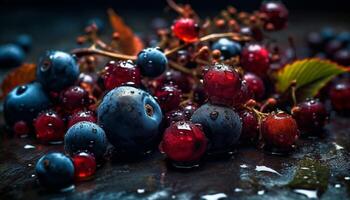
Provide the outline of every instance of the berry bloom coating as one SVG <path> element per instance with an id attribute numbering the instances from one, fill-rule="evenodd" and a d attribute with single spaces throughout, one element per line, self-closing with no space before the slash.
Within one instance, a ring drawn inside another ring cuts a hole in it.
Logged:
<path id="1" fill-rule="evenodd" d="M 62 141 L 66 130 L 66 127 L 62 118 L 56 113 L 52 111 L 47 111 L 40 114 L 39 115 L 35 120 L 34 125 L 37 139 L 38 139 L 42 142 L 53 142 Z"/>
<path id="2" fill-rule="evenodd" d="M 174 35 L 181 40 L 185 42 L 190 43 L 198 40 L 199 34 L 199 28 L 195 21 L 195 20 L 188 18 L 182 18 L 178 20 L 173 24 L 172 29 Z"/>
<path id="3" fill-rule="evenodd" d="M 48 108 L 50 106 L 50 102 L 49 98 L 42 88 L 41 84 L 34 82 L 26 85 L 18 86 L 11 91 L 6 97 L 4 104 L 4 117 L 7 124 L 11 127 L 18 121 L 23 121 L 30 125 L 31 125 L 33 120 L 38 114 L 41 111 Z"/>
<path id="4" fill-rule="evenodd" d="M 162 111 L 167 112 L 177 108 L 181 102 L 181 98 L 182 94 L 181 90 L 178 89 L 177 86 L 170 84 L 166 84 L 168 85 L 164 85 L 163 87 L 156 91 L 155 96 L 157 99 L 159 103 L 162 110 Z"/>
<path id="5" fill-rule="evenodd" d="M 74 175 L 76 180 L 86 180 L 92 178 L 96 171 L 96 162 L 95 157 L 85 152 L 81 152 L 81 153 L 74 155 L 72 158 L 74 166 Z"/>
<path id="6" fill-rule="evenodd" d="M 96 123 L 97 121 L 97 119 L 94 112 L 90 111 L 79 111 L 75 113 L 70 117 L 70 118 L 68 122 L 68 128 L 79 122 L 84 121 L 93 122 L 91 123 Z"/>
<path id="7" fill-rule="evenodd" d="M 62 93 L 60 95 L 60 102 L 63 108 L 68 111 L 80 110 L 89 106 L 91 102 L 89 97 L 89 93 L 85 90 L 79 86 L 72 86 L 62 91 Z"/>
<path id="8" fill-rule="evenodd" d="M 341 80 L 343 81 L 338 82 L 334 85 L 332 87 L 330 91 L 330 97 L 333 109 L 337 111 L 338 112 L 346 113 L 350 111 L 350 100 L 349 102 L 350 96 L 350 81 L 346 80 Z"/>
<path id="9" fill-rule="evenodd" d="M 295 106 L 292 110 L 292 114 L 298 125 L 298 127 L 302 134 L 320 134 L 326 123 L 328 118 L 328 114 L 324 105 L 324 104 L 317 99 L 307 99 L 306 101 L 299 103 L 296 108 Z"/>
<path id="10" fill-rule="evenodd" d="M 7 44 L 5 45 L 1 45 L 0 48 L 0 68 L 10 68 L 17 67 L 21 65 L 25 58 L 25 54 L 21 47 L 17 45 L 11 44 Z"/>
<path id="11" fill-rule="evenodd" d="M 233 41 L 226 38 L 222 38 L 213 44 L 212 49 L 215 50 L 220 50 L 221 54 L 223 58 L 224 59 L 228 59 L 235 56 L 239 55 L 241 52 L 242 47 L 241 46 L 239 43 Z"/>
<path id="12" fill-rule="evenodd" d="M 139 87 L 141 83 L 140 69 L 135 66 L 132 61 L 120 61 L 118 62 L 114 61 L 110 61 L 106 66 L 104 70 L 106 71 L 103 75 L 104 83 L 105 87 L 107 90 L 111 90 L 115 88 L 116 87 L 123 85 L 134 85 L 137 87 Z"/>
<path id="13" fill-rule="evenodd" d="M 72 185 L 74 180 L 74 167 L 72 162 L 70 158 L 61 153 L 56 152 L 52 152 L 47 154 L 40 158 L 36 165 L 35 170 L 40 183 L 44 187 L 51 189 L 57 190 L 61 189 L 66 188 Z"/>
<path id="14" fill-rule="evenodd" d="M 105 131 L 110 143 L 112 143 L 116 149 L 127 154 L 141 154 L 150 150 L 156 147 L 157 140 L 160 138 L 160 134 L 159 130 L 162 119 L 162 114 L 161 109 L 156 100 L 151 95 L 144 91 L 130 86 L 122 86 L 112 90 L 104 96 L 101 103 L 97 109 L 98 123 Z"/>
<path id="15" fill-rule="evenodd" d="M 240 89 L 241 85 L 241 80 L 238 73 L 232 69 L 228 66 L 220 64 L 216 64 L 208 70 L 205 74 L 203 80 L 204 88 L 208 96 L 210 102 L 214 104 L 228 105 L 232 105 L 235 97 Z"/>
<path id="16" fill-rule="evenodd" d="M 299 133 L 296 121 L 289 115 L 285 113 L 279 113 L 275 114 L 271 114 L 264 119 L 261 123 L 260 127 L 260 131 L 267 148 L 272 150 L 284 152 L 293 149 L 293 146 L 298 138 Z"/>
<path id="17" fill-rule="evenodd" d="M 245 80 L 248 88 L 252 93 L 254 98 L 260 99 L 264 97 L 265 93 L 265 88 L 264 83 L 261 78 L 252 73 L 247 73 L 243 76 L 243 80 Z"/>
<path id="18" fill-rule="evenodd" d="M 265 26 L 266 29 L 267 27 L 269 31 L 271 29 L 268 27 L 272 25 L 272 30 L 280 30 L 286 27 L 288 19 L 288 16 L 289 14 L 287 9 L 283 3 L 278 1 L 268 1 L 263 3 L 262 4 L 260 10 L 260 11 L 266 15 L 267 19 Z"/>
<path id="19" fill-rule="evenodd" d="M 259 133 L 259 122 L 257 117 L 255 113 L 252 111 L 245 109 L 244 109 L 239 112 L 239 113 L 242 123 L 242 132 L 240 136 L 240 141 L 244 143 L 253 143 L 257 141 Z"/>
<path id="20" fill-rule="evenodd" d="M 148 77 L 156 77 L 160 75 L 165 71 L 168 61 L 164 53 L 158 48 L 149 48 L 142 50 L 138 55 L 137 60 L 136 62 L 138 67 L 140 68 L 141 72 L 142 75 Z"/>
<path id="21" fill-rule="evenodd" d="M 39 82 L 49 91 L 60 91 L 65 88 L 74 84 L 77 79 L 79 75 L 79 68 L 77 64 L 75 59 L 69 54 L 64 52 L 58 51 L 47 51 L 45 55 L 40 59 L 36 72 L 36 77 Z"/>
<path id="22" fill-rule="evenodd" d="M 201 124 L 206 135 L 209 141 L 208 149 L 209 153 L 213 154 L 218 153 L 225 153 L 231 151 L 235 144 L 237 143 L 241 133 L 242 128 L 242 124 L 239 115 L 232 109 L 227 107 L 223 107 L 209 104 L 204 104 L 194 112 L 191 119 L 192 123 Z"/>
<path id="23" fill-rule="evenodd" d="M 205 152 L 207 145 L 207 139 L 200 127 L 197 126 L 190 122 L 181 121 L 179 122 L 173 123 L 170 127 L 166 129 L 164 134 L 163 139 L 160 145 L 160 151 L 166 154 L 168 158 L 172 161 L 183 163 L 187 163 L 198 162 Z"/>
<path id="24" fill-rule="evenodd" d="M 68 154 L 73 155 L 79 152 L 86 152 L 90 153 L 94 156 L 99 159 L 104 155 L 107 149 L 107 145 L 108 145 L 106 136 L 104 130 L 94 123 L 83 121 L 85 122 L 79 122 L 69 128 L 64 138 L 64 149 Z"/>
<path id="25" fill-rule="evenodd" d="M 265 77 L 270 65 L 269 58 L 269 51 L 264 47 L 258 44 L 248 44 L 243 48 L 241 58 L 241 63 L 244 69 L 257 75 L 261 77 Z"/>

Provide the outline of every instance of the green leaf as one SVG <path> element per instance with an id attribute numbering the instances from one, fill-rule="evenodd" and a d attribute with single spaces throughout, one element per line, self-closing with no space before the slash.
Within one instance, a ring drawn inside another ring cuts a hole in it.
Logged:
<path id="1" fill-rule="evenodd" d="M 292 82 L 296 80 L 296 94 L 300 99 L 304 99 L 308 97 L 312 97 L 316 95 L 319 91 L 324 86 L 337 75 L 350 71 L 348 69 L 328 60 L 322 60 L 315 58 L 309 59 L 298 60 L 292 63 L 287 65 L 281 70 L 276 74 L 276 87 L 277 91 L 283 93 L 287 91 L 290 87 Z"/>

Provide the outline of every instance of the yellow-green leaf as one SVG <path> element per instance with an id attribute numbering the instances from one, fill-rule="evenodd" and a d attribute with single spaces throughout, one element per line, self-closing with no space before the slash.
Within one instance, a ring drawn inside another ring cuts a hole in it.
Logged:
<path id="1" fill-rule="evenodd" d="M 287 65 L 281 70 L 276 74 L 276 87 L 277 91 L 282 93 L 287 91 L 289 89 L 292 82 L 296 80 L 296 93 L 299 98 L 304 99 L 308 97 L 312 97 L 316 95 L 320 89 L 326 85 L 331 79 L 340 74 L 349 71 L 348 69 L 328 60 L 322 60 L 315 58 L 309 59 L 298 60 L 292 63 Z"/>

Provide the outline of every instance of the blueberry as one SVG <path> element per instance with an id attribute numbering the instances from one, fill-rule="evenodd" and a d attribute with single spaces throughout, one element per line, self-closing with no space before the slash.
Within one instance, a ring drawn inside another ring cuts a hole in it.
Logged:
<path id="1" fill-rule="evenodd" d="M 68 154 L 73 155 L 78 152 L 86 152 L 91 153 L 97 158 L 102 158 L 106 151 L 108 145 L 106 136 L 104 130 L 100 128 L 97 124 L 91 122 L 83 121 L 84 122 L 79 122 L 69 128 L 65 136 L 64 141 L 64 146 L 65 150 Z"/>
<path id="2" fill-rule="evenodd" d="M 334 28 L 328 27 L 324 27 L 321 31 L 320 33 L 323 40 L 323 41 L 327 42 L 335 38 L 336 34 L 334 30 L 332 29 Z"/>
<path id="3" fill-rule="evenodd" d="M 149 150 L 153 149 L 160 138 L 159 131 L 162 118 L 162 113 L 160 107 L 154 98 L 149 94 L 142 90 L 128 86 L 121 86 L 110 91 L 103 99 L 97 110 L 98 122 L 99 124 L 105 131 L 110 143 L 111 143 L 115 146 L 117 150 L 121 151 L 127 154 L 141 154 Z"/>
<path id="4" fill-rule="evenodd" d="M 27 53 L 30 51 L 32 44 L 32 39 L 30 35 L 24 34 L 22 34 L 18 36 L 15 43 L 19 46 Z"/>
<path id="5" fill-rule="evenodd" d="M 337 37 L 335 38 L 344 44 L 345 45 L 350 44 L 350 32 L 346 31 L 342 31 L 344 32 L 339 33 Z"/>
<path id="6" fill-rule="evenodd" d="M 25 54 L 23 50 L 17 45 L 13 44 L 8 44 L 4 45 L 1 45 L 0 48 L 0 68 L 11 68 L 20 66 L 23 62 L 25 58 Z"/>
<path id="7" fill-rule="evenodd" d="M 142 75 L 148 77 L 156 77 L 162 74 L 165 70 L 168 62 L 166 57 L 164 53 L 158 48 L 149 48 L 142 50 L 138 55 L 137 61 L 136 62 L 138 67 L 140 67 Z"/>
<path id="8" fill-rule="evenodd" d="M 74 167 L 72 161 L 68 157 L 61 153 L 55 152 L 51 152 L 41 157 L 37 163 L 35 168 L 37 176 L 41 185 L 49 189 L 60 189 L 68 187 L 72 185 L 74 180 Z"/>
<path id="9" fill-rule="evenodd" d="M 78 78 L 79 74 L 79 68 L 74 57 L 67 53 L 59 51 L 47 51 L 45 55 L 40 59 L 37 69 L 36 74 L 37 79 L 47 90 L 52 91 L 60 91 L 65 88 L 69 86 L 73 85 Z"/>
<path id="10" fill-rule="evenodd" d="M 4 102 L 4 116 L 7 124 L 11 126 L 15 123 L 22 120 L 28 123 L 28 124 L 32 124 L 32 120 L 37 116 L 40 111 L 46 109 L 50 106 L 50 102 L 49 98 L 43 89 L 39 82 L 32 83 L 16 87 L 8 94 Z"/>
<path id="11" fill-rule="evenodd" d="M 94 24 L 96 25 L 98 32 L 103 32 L 103 31 L 105 28 L 105 24 L 103 20 L 97 17 L 96 17 L 89 19 L 86 24 L 86 26 L 90 26 Z"/>
<path id="12" fill-rule="evenodd" d="M 198 108 L 191 117 L 191 121 L 202 125 L 204 132 L 208 138 L 209 141 L 208 152 L 213 154 L 218 153 L 222 153 L 229 152 L 236 143 L 237 143 L 241 133 L 242 128 L 242 124 L 239 115 L 232 109 L 227 107 L 223 107 L 210 104 L 205 104 Z"/>
<path id="13" fill-rule="evenodd" d="M 240 44 L 231 40 L 230 40 L 226 38 L 222 38 L 213 44 L 212 49 L 216 50 L 220 50 L 222 55 L 224 59 L 228 59 L 232 57 L 236 56 L 240 54 L 241 50 L 242 49 Z"/>

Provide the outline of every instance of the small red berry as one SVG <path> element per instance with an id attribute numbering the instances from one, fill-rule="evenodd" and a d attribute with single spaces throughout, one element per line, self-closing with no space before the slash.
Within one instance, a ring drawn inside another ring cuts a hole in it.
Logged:
<path id="1" fill-rule="evenodd" d="M 330 97 L 333 109 L 337 111 L 338 112 L 344 113 L 344 114 L 350 111 L 350 100 L 349 102 L 350 96 L 350 81 L 348 80 L 343 80 L 338 82 L 334 85 L 332 87 L 330 90 Z"/>
<path id="2" fill-rule="evenodd" d="M 173 123 L 170 127 L 166 129 L 164 134 L 163 139 L 160 145 L 160 151 L 166 154 L 168 158 L 172 161 L 176 163 L 191 164 L 198 162 L 201 157 L 205 153 L 207 145 L 207 139 L 201 128 L 190 122 L 181 121 L 179 122 Z"/>
<path id="3" fill-rule="evenodd" d="M 250 90 L 252 92 L 253 96 L 253 98 L 260 99 L 264 97 L 265 93 L 265 88 L 264 83 L 261 78 L 252 73 L 247 73 L 243 76 L 243 80 L 245 80 L 247 84 L 248 90 Z"/>
<path id="4" fill-rule="evenodd" d="M 175 122 L 187 120 L 185 115 L 183 111 L 181 110 L 175 110 L 171 111 L 165 114 L 166 124 L 167 127 L 171 125 L 171 124 Z"/>
<path id="5" fill-rule="evenodd" d="M 240 137 L 240 141 L 244 143 L 253 143 L 257 141 L 259 133 L 259 121 L 257 115 L 252 111 L 245 109 L 244 109 L 239 112 L 239 113 L 242 123 L 242 131 Z"/>
<path id="6" fill-rule="evenodd" d="M 262 3 L 260 10 L 261 12 L 265 14 L 267 18 L 266 21 L 265 28 L 267 28 L 267 30 L 280 30 L 286 27 L 287 26 L 288 16 L 289 14 L 287 9 L 283 3 L 278 1 L 269 1 Z"/>
<path id="7" fill-rule="evenodd" d="M 234 99 L 241 87 L 241 80 L 239 76 L 238 72 L 232 69 L 228 66 L 221 64 L 216 64 L 212 67 L 205 73 L 203 81 L 205 90 L 208 96 L 210 102 L 214 104 L 228 105 L 228 106 L 233 104 Z"/>
<path id="8" fill-rule="evenodd" d="M 289 115 L 285 113 L 280 112 L 276 114 L 273 113 L 267 116 L 261 123 L 260 127 L 260 131 L 266 146 L 265 147 L 270 150 L 277 151 L 274 153 L 287 152 L 292 150 L 295 143 L 299 136 L 299 132 L 296 121 Z"/>
<path id="9" fill-rule="evenodd" d="M 172 28 L 173 34 L 181 40 L 182 40 L 189 43 L 192 42 L 197 41 L 199 36 L 199 28 L 195 20 L 188 18 L 182 18 L 174 22 Z"/>
<path id="10" fill-rule="evenodd" d="M 134 65 L 132 61 L 120 61 L 118 62 L 114 61 L 110 61 L 105 67 L 103 76 L 105 88 L 108 90 L 112 90 L 116 87 L 124 85 L 135 85 L 136 87 L 140 87 L 141 81 L 140 69 Z"/>
<path id="11" fill-rule="evenodd" d="M 36 136 L 40 141 L 45 142 L 57 142 L 62 141 L 66 130 L 66 127 L 64 122 L 62 118 L 56 113 L 52 111 L 47 111 L 40 114 L 39 115 L 35 120 L 34 124 L 36 135 Z"/>
<path id="12" fill-rule="evenodd" d="M 151 81 L 150 82 L 150 87 L 155 91 L 162 87 L 164 84 L 168 84 L 172 83 L 178 86 L 179 89 L 185 93 L 187 93 L 191 91 L 192 87 L 191 88 L 192 85 L 190 81 L 190 77 L 187 75 L 175 70 L 168 70 L 159 77 Z"/>
<path id="13" fill-rule="evenodd" d="M 87 91 L 82 88 L 78 86 L 72 86 L 61 92 L 60 101 L 63 108 L 68 111 L 80 110 L 87 107 L 91 104 L 91 100 Z"/>
<path id="14" fill-rule="evenodd" d="M 21 137 L 25 137 L 29 134 L 30 130 L 30 128 L 29 128 L 27 123 L 26 122 L 21 120 L 21 121 L 16 122 L 13 127 L 13 130 L 16 136 Z"/>
<path id="15" fill-rule="evenodd" d="M 241 62 L 242 66 L 246 71 L 251 72 L 261 77 L 265 77 L 267 72 L 269 68 L 270 63 L 269 56 L 269 52 L 266 48 L 259 44 L 255 44 L 253 43 L 247 45 L 243 48 L 241 58 Z"/>
<path id="16" fill-rule="evenodd" d="M 249 100 L 253 98 L 253 94 L 252 93 L 248 88 L 248 86 L 245 80 L 244 79 L 241 83 L 241 87 L 235 96 L 233 100 L 233 106 L 238 107 L 245 103 Z"/>
<path id="17" fill-rule="evenodd" d="M 82 153 L 77 154 L 72 157 L 74 167 L 74 171 L 75 177 L 77 180 L 85 180 L 89 179 L 95 174 L 96 170 L 96 162 L 94 156 L 93 156 L 90 154 L 84 152 L 80 152 Z"/>
<path id="18" fill-rule="evenodd" d="M 197 104 L 194 103 L 190 101 L 182 105 L 182 110 L 184 113 L 187 120 L 191 120 L 190 119 L 192 115 L 198 108 Z"/>
<path id="19" fill-rule="evenodd" d="M 68 122 L 68 128 L 79 122 L 83 121 L 87 121 L 95 123 L 97 122 L 97 119 L 95 113 L 91 111 L 79 111 L 75 113 L 70 117 L 70 118 Z"/>
<path id="20" fill-rule="evenodd" d="M 163 87 L 156 91 L 155 96 L 157 98 L 160 105 L 160 106 L 164 112 L 167 112 L 177 108 L 181 102 L 182 94 L 181 90 L 178 89 L 176 85 L 170 84 L 166 84 L 168 85 L 164 85 Z"/>

